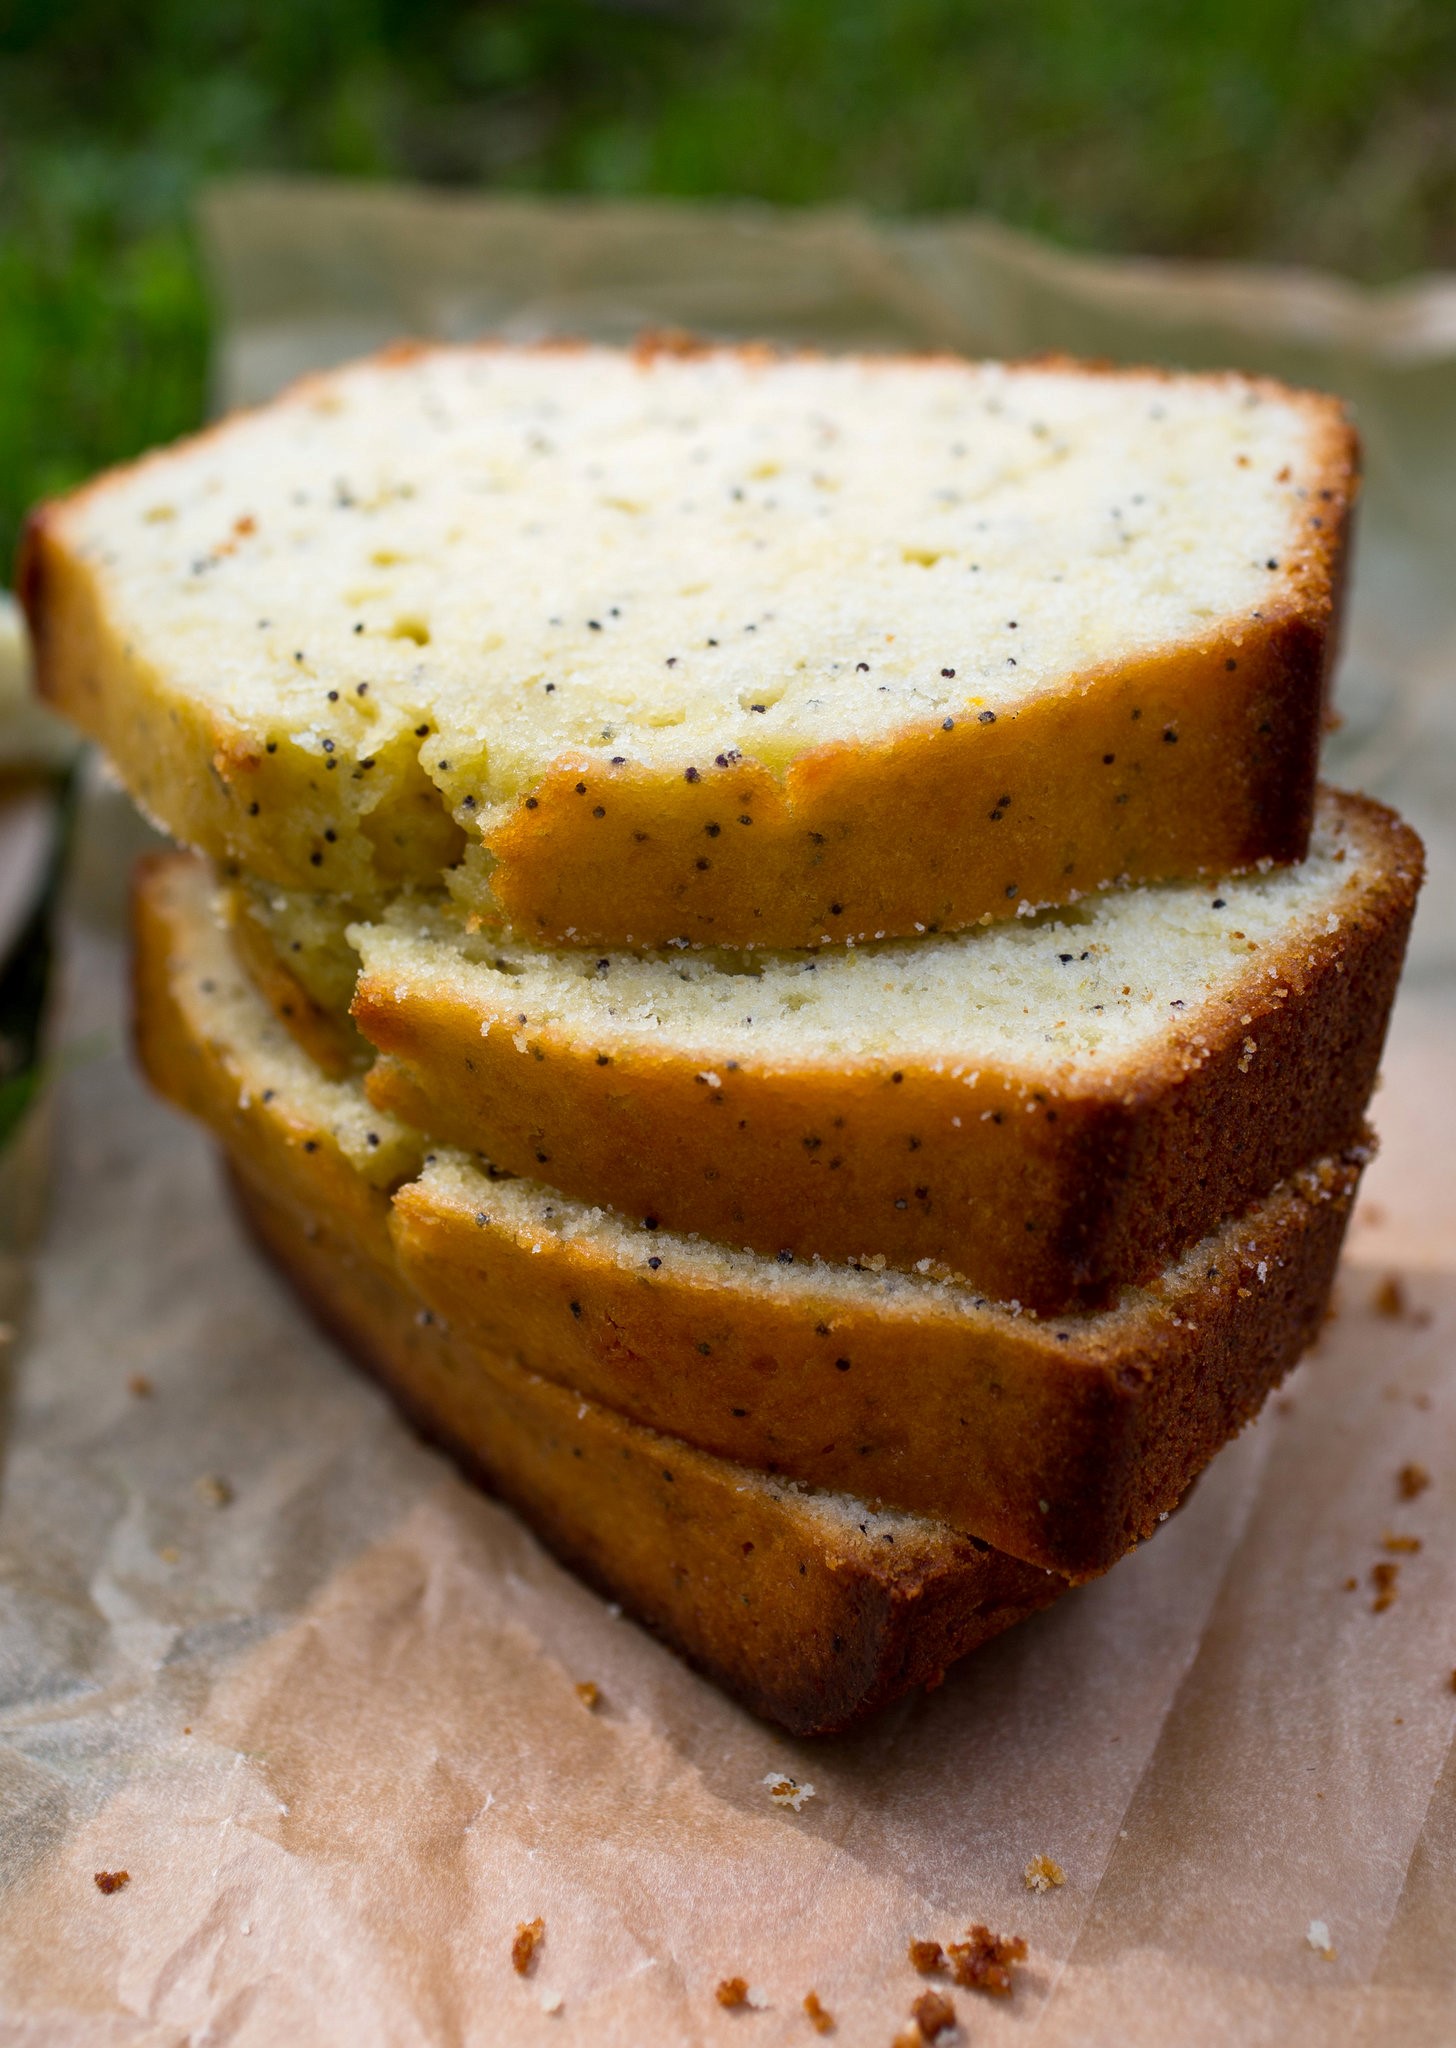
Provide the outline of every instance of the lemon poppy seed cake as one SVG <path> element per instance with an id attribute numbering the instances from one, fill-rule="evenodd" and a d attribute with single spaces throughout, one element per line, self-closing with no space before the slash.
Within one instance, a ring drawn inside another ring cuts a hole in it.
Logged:
<path id="1" fill-rule="evenodd" d="M 613 1411 L 745 1466 L 932 1517 L 1070 1579 L 1101 1571 L 1159 1524 L 1217 1449 L 1250 1417 L 1318 1330 L 1365 1148 L 1310 1161 L 1265 1199 L 1105 1312 L 1042 1321 L 959 1283 L 892 1271 L 880 1260 L 856 1268 L 743 1253 L 565 1198 L 542 1182 L 505 1176 L 480 1157 L 434 1147 L 424 1134 L 368 1104 L 357 1079 L 327 1077 L 274 1015 L 235 954 L 204 865 L 179 855 L 154 863 L 138 884 L 136 930 L 139 1044 L 155 1086 L 249 1154 L 264 1146 L 280 1186 L 301 1168 L 341 1214 L 379 1217 L 409 1288 L 461 1338 Z"/>
<path id="2" fill-rule="evenodd" d="M 1371 1135 L 1364 1121 L 1423 866 L 1419 840 L 1381 805 L 1315 785 L 1358 477 L 1358 441 L 1338 401 L 1246 375 L 799 352 L 650 338 L 632 350 L 574 344 L 400 347 L 330 372 L 36 510 L 19 566 L 40 692 L 101 744 L 142 808 L 188 848 L 144 862 L 134 897 L 136 1051 L 155 1089 L 215 1134 L 256 1238 L 359 1363 L 572 1565 L 749 1705 L 800 1733 L 841 1729 L 1152 1536 L 1318 1334 Z"/>
<path id="3" fill-rule="evenodd" d="M 1116 880 L 1187 875 L 1303 856 L 1357 454 L 1337 403 L 1256 379 L 920 358 L 825 358 L 752 349 L 484 348 L 401 350 L 306 382 L 274 402 L 40 509 L 30 526 L 21 573 L 43 693 L 102 742 L 140 802 L 178 837 L 288 887 L 322 887 L 364 905 L 447 873 L 464 905 L 551 944 L 801 946 L 961 928 L 1081 895 Z"/>
<path id="4" fill-rule="evenodd" d="M 476 929 L 441 896 L 400 898 L 381 921 L 351 925 L 338 899 L 236 883 L 225 900 L 240 946 L 273 1004 L 311 1052 L 328 1031 L 356 1067 L 368 1056 L 344 1009 L 384 1055 L 366 1082 L 372 1100 L 434 1135 L 586 1201 L 757 1252 L 868 1260 L 968 1279 L 986 1293 L 1046 1312 L 1107 1300 L 1119 1285 L 1138 1284 L 1310 1159 L 1359 1142 L 1423 865 L 1416 836 L 1374 802 L 1324 791 L 1307 862 L 1233 879 L 1109 892 L 1067 911 L 970 933 L 804 953 L 610 955 L 540 948 Z"/>

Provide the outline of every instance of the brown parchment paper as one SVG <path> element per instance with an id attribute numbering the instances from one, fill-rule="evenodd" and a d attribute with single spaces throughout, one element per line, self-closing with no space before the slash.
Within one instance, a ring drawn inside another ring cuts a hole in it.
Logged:
<path id="1" fill-rule="evenodd" d="M 1056 345 L 1131 358 L 1265 365 L 1346 391 L 1358 404 L 1371 468 L 1331 773 L 1400 802 L 1429 839 L 1433 869 L 1376 1106 L 1384 1143 L 1353 1226 L 1336 1321 L 1264 1419 L 1223 1455 L 1149 1546 L 852 1737 L 800 1745 L 752 1721 L 554 1566 L 516 1523 L 417 1443 L 309 1325 L 241 1238 L 204 1139 L 145 1095 L 125 1053 L 121 906 L 126 860 L 145 835 L 103 778 L 85 805 L 58 1035 L 48 1220 L 28 1253 L 12 1228 L 0 1310 L 12 1327 L 0 1529 L 0 2043 L 758 2044 L 813 2041 L 800 2001 L 816 1989 L 847 2048 L 888 2044 L 921 1986 L 904 1961 L 910 1935 L 949 1939 L 974 1918 L 1028 1936 L 1032 1956 L 1009 2003 L 956 1993 L 965 2038 L 983 2044 L 1448 2043 L 1456 2039 L 1456 817 L 1456 282 L 1372 298 L 1322 279 L 1065 259 L 978 221 L 879 227 L 850 216 L 457 199 L 368 188 L 265 184 L 214 194 L 206 226 L 225 317 L 220 395 L 255 398 L 292 373 L 405 333 L 630 333 L 649 321 L 840 344 L 935 345 L 1010 353 Z M 541 1914 L 547 1939 L 528 1978 L 508 1966 L 514 1926 Z M 774 1807 L 762 1779 L 779 1771 L 815 1788 L 798 1814 Z M 762 2005 L 730 2014 L 712 1998 L 719 1978 L 743 1974 Z M 1041 1852 L 1063 1865 L 1065 1885 L 1034 1897 L 1021 1872 Z M 1369 1571 L 1379 1559 L 1400 1564 L 1396 1602 L 1375 1615 Z M 1396 1474 L 1414 1460 L 1432 1484 L 1405 1501 Z M 1405 1306 L 1382 1314 L 1376 1289 L 1395 1272 Z M 123 1868 L 130 1883 L 103 1897 L 92 1873 Z M 572 1688 L 589 1678 L 603 1703 L 588 1714 Z M 1387 1534 L 1419 1537 L 1420 1552 L 1383 1551 Z"/>

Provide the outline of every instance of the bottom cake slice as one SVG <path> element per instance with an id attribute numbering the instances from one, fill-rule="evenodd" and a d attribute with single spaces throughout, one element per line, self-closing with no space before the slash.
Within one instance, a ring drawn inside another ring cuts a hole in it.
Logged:
<path id="1" fill-rule="evenodd" d="M 921 1516 L 874 1511 L 850 1496 L 804 1492 L 636 1425 L 505 1360 L 458 1343 L 359 1242 L 358 1229 L 324 1207 L 307 1219 L 268 1187 L 257 1163 L 231 1153 L 234 1188 L 256 1235 L 322 1322 L 391 1393 L 419 1430 L 519 1513 L 555 1554 L 754 1711 L 800 1734 L 834 1732 L 915 1686 L 934 1685 L 951 1662 L 1066 1591 L 1065 1582 Z"/>
<path id="2" fill-rule="evenodd" d="M 754 1711 L 800 1734 L 834 1732 L 912 1688 L 935 1683 L 954 1660 L 1058 1596 L 1067 1582 L 920 1514 L 875 1510 L 847 1494 L 805 1490 L 657 1433 L 450 1332 L 409 1290 L 395 1261 L 388 1225 L 390 1187 L 415 1166 L 409 1138 L 360 1103 L 359 1131 L 324 1127 L 256 1040 L 257 999 L 218 987 L 205 1042 L 173 1000 L 164 957 L 140 948 L 135 1023 L 140 1061 L 159 1092 L 206 1120 L 223 1143 L 239 1199 L 256 1235 L 322 1321 L 389 1390 L 418 1427 L 515 1508 L 556 1554 Z M 150 870 L 155 880 L 191 864 L 169 859 Z"/>

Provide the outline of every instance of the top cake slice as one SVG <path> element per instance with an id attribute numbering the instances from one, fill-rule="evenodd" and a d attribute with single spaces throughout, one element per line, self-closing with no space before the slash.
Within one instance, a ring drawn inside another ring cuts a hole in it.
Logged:
<path id="1" fill-rule="evenodd" d="M 1103 886 L 1302 857 L 1309 832 L 1317 745 L 1356 463 L 1355 439 L 1337 402 L 1260 380 L 936 358 L 825 358 L 755 349 L 406 348 L 303 383 L 276 401 L 40 509 L 29 528 L 21 575 L 44 695 L 104 744 L 140 802 L 180 838 L 279 883 L 334 890 L 362 904 L 445 871 L 466 905 L 549 944 L 795 947 L 982 924 Z"/>

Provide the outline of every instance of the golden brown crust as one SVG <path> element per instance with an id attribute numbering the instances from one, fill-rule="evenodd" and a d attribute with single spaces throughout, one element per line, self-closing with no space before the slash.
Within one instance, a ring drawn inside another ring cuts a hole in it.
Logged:
<path id="1" fill-rule="evenodd" d="M 393 970 L 361 974 L 353 1011 L 365 1035 L 387 1055 L 367 1081 L 371 1100 L 434 1134 L 581 1199 L 735 1246 L 839 1260 L 879 1255 L 903 1270 L 929 1259 L 995 1297 L 1048 1313 L 1103 1304 L 1120 1285 L 1138 1285 L 1307 1161 L 1357 1143 L 1375 1076 L 1422 869 L 1420 841 L 1390 812 L 1362 797 L 1330 798 L 1353 833 L 1380 846 L 1367 886 L 1333 933 L 1300 931 L 1271 981 L 1267 957 L 1218 1003 L 1196 1003 L 1147 1054 L 1078 1085 L 1058 1088 L 1034 1070 L 979 1057 L 976 1085 L 916 1055 L 795 1065 L 705 1053 L 689 1062 L 649 1043 L 580 1041 L 550 1022 L 522 1031 L 515 1013 L 490 1014 L 449 991 L 419 990 Z M 1003 1114 L 1028 1091 L 1037 1114 Z"/>
<path id="2" fill-rule="evenodd" d="M 1071 1579 L 1096 1574 L 1157 1525 L 1220 1446 L 1248 1420 L 1319 1329 L 1359 1168 L 1355 1159 L 1312 1169 L 1219 1242 L 1216 1278 L 1199 1271 L 1132 1320 L 1042 1322 L 967 1309 L 964 1295 L 850 1305 L 829 1287 L 756 1291 L 703 1276 L 659 1234 L 644 1233 L 641 1267 L 543 1231 L 538 1251 L 468 1202 L 446 1200 L 418 1181 L 399 1187 L 391 1207 L 338 1156 L 326 1135 L 249 1094 L 226 1048 L 200 1040 L 183 1008 L 188 893 L 169 884 L 198 873 L 184 855 L 154 861 L 138 884 L 136 961 L 139 1052 L 154 1085 L 265 1165 L 274 1185 L 286 1186 L 303 1168 L 359 1230 L 388 1228 L 412 1287 L 463 1337 L 632 1418 L 739 1463 L 930 1515 Z"/>
<path id="3" fill-rule="evenodd" d="M 1262 381 L 1254 388 L 1297 404 L 1310 416 L 1314 447 L 1307 531 L 1281 568 L 1279 597 L 1259 618 L 1231 620 L 1155 659 L 1083 676 L 997 721 L 931 721 L 880 743 L 828 745 L 797 759 L 782 780 L 756 761 L 691 763 L 696 780 L 565 755 L 484 833 L 494 901 L 520 930 L 545 942 L 646 947 L 675 942 L 791 947 L 958 928 L 1015 914 L 1019 904 L 1058 903 L 1117 880 L 1163 879 L 1301 857 L 1307 844 L 1321 720 L 1341 598 L 1346 531 L 1358 477 L 1358 443 L 1337 402 Z M 406 746 L 373 764 L 369 815 L 353 811 L 348 777 L 329 778 L 284 736 L 232 727 L 147 670 L 107 617 L 94 576 L 65 539 L 66 514 L 111 481 L 105 476 L 68 499 L 38 508 L 25 531 L 18 585 L 33 630 L 40 692 L 106 748 L 139 802 L 184 841 L 287 886 L 332 888 L 366 903 L 398 883 L 429 883 L 458 859 L 465 839 Z M 722 834 L 706 854 L 704 831 L 729 799 L 754 827 Z M 310 783 L 310 806 L 336 810 L 331 841 L 290 797 Z M 388 821 L 403 812 L 411 825 L 402 845 Z M 997 796 L 1010 792 L 1015 803 L 993 824 Z M 327 381 L 314 377 L 293 388 L 295 398 Z M 1149 374 L 1087 366 L 1106 376 Z"/>

